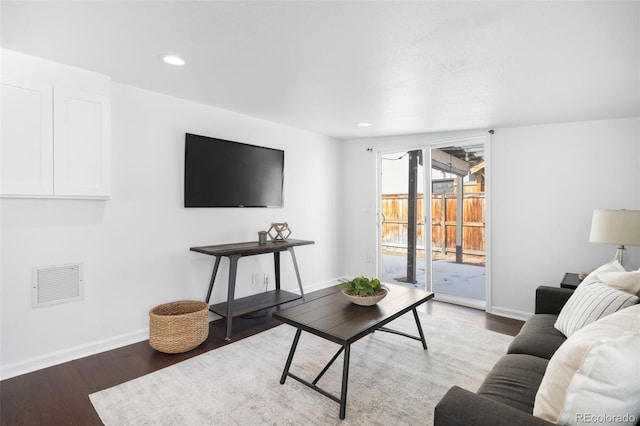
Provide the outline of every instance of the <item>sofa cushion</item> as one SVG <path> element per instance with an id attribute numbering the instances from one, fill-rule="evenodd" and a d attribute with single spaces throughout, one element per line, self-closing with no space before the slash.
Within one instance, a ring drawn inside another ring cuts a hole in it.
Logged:
<path id="1" fill-rule="evenodd" d="M 590 422 L 584 415 L 589 415 L 591 419 L 608 416 L 617 424 L 634 424 L 640 417 L 640 389 L 638 380 L 640 376 L 640 304 L 622 310 L 595 322 L 583 328 L 570 337 L 558 350 L 549 363 L 535 399 L 534 415 L 551 422 L 570 425 Z"/>
<path id="2" fill-rule="evenodd" d="M 499 360 L 489 373 L 480 387 L 477 394 L 510 406 L 526 413 L 532 414 L 537 390 L 544 375 L 548 360 L 530 355 L 518 354 L 507 354 Z"/>
<path id="3" fill-rule="evenodd" d="M 454 385 L 440 400 L 435 408 L 433 426 L 468 426 L 472 425 L 479 426 L 552 426 L 553 424 L 507 405 L 461 388 Z M 402 424 L 402 418 L 397 423 Z"/>
<path id="4" fill-rule="evenodd" d="M 611 287 L 602 282 L 593 282 L 586 285 L 584 283 L 578 286 L 561 311 L 554 326 L 561 332 L 568 337 L 583 327 L 597 320 L 620 310 L 638 303 L 638 297 Z"/>
<path id="5" fill-rule="evenodd" d="M 519 333 L 514 339 L 508 348 L 507 353 L 512 354 L 527 354 L 549 359 L 564 342 L 566 338 L 563 334 L 554 328 L 554 324 L 557 319 L 557 315 L 545 314 L 536 314 L 526 321 Z"/>

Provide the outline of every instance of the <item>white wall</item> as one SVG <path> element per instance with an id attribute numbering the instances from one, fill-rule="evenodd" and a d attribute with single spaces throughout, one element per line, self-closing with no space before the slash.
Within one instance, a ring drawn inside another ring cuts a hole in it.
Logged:
<path id="1" fill-rule="evenodd" d="M 638 154 L 640 147 L 640 119 L 636 118 L 496 129 L 492 149 L 492 182 L 493 260 L 492 304 L 494 312 L 533 312 L 533 290 L 540 284 L 557 285 L 564 272 L 588 271 L 612 259 L 615 253 L 615 246 L 588 243 L 593 209 L 640 209 L 640 166 Z M 632 265 L 640 266 L 640 252 L 637 247 L 629 247 Z"/>
<path id="2" fill-rule="evenodd" d="M 488 171 L 490 200 L 491 258 L 491 299 L 488 304 L 492 312 L 508 316 L 524 318 L 533 312 L 535 287 L 542 284 L 558 286 L 565 272 L 588 271 L 613 258 L 615 247 L 588 243 L 592 210 L 597 208 L 640 209 L 640 118 L 622 119 L 496 129 L 490 145 Z M 376 152 L 409 148 L 468 137 L 486 135 L 486 131 L 477 131 L 350 140 L 345 142 L 344 152 L 345 184 L 345 275 L 375 274 L 376 232 Z M 640 266 L 640 251 L 635 247 L 629 249 L 633 265 Z"/>
<path id="3" fill-rule="evenodd" d="M 219 109 L 114 83 L 112 89 L 113 196 L 109 201 L 2 199 L 1 344 L 2 379 L 42 367 L 148 338 L 148 310 L 157 304 L 183 299 L 204 300 L 214 258 L 188 251 L 191 246 L 257 240 L 257 231 L 268 228 L 272 222 L 288 222 L 295 238 L 315 240 L 316 245 L 300 247 L 296 252 L 303 282 L 309 290 L 327 285 L 343 275 L 342 235 L 340 231 L 341 173 L 341 144 L 334 139 Z M 276 209 L 184 209 L 182 196 L 185 131 L 285 150 L 285 207 Z M 35 309 L 31 305 L 30 279 L 32 267 L 83 261 L 85 269 L 85 300 Z M 251 286 L 251 272 L 273 274 L 273 256 L 256 256 L 240 259 L 237 297 L 259 292 L 260 288 Z M 289 255 L 282 255 L 282 288 L 298 291 Z M 213 302 L 226 300 L 227 261 L 223 259 L 214 291 Z"/>

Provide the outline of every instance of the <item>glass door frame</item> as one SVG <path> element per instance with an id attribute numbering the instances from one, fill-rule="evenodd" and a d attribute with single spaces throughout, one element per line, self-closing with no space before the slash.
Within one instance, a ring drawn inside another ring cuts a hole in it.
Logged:
<path id="1" fill-rule="evenodd" d="M 432 190 L 431 161 L 431 150 L 435 148 L 474 145 L 482 143 L 484 147 L 485 167 L 485 252 L 486 259 L 485 266 L 485 300 L 481 301 L 444 294 L 437 294 L 434 299 L 471 307 L 491 312 L 491 214 L 490 205 L 491 178 L 490 168 L 491 134 L 456 138 L 422 143 L 417 145 L 377 150 L 376 186 L 376 209 L 377 213 L 376 228 L 376 239 L 377 245 L 376 268 L 378 276 L 382 277 L 383 260 L 382 237 L 382 156 L 398 152 L 407 151 L 422 150 L 424 159 L 423 188 L 424 195 L 422 200 L 423 206 L 425 228 L 423 234 L 424 259 L 425 265 L 425 287 L 428 291 L 432 291 L 432 252 L 431 248 L 432 236 L 431 224 L 432 220 L 431 204 Z"/>
<path id="2" fill-rule="evenodd" d="M 382 279 L 383 275 L 383 262 L 382 227 L 384 220 L 384 216 L 382 210 L 382 156 L 401 152 L 422 151 L 423 159 L 423 170 L 422 183 L 424 188 L 426 173 L 426 165 L 431 162 L 429 151 L 424 144 L 412 147 L 401 147 L 393 149 L 378 150 L 376 153 L 376 179 L 376 242 L 376 268 L 377 276 Z M 428 263 L 427 254 L 427 241 L 431 234 L 427 227 L 427 222 L 425 222 L 425 228 L 422 238 L 422 242 L 425 253 L 424 261 L 425 271 L 425 287 L 429 285 L 430 278 L 427 272 Z M 422 202 L 422 211 L 425 212 L 428 205 L 426 202 L 427 196 L 425 192 Z M 416 216 L 416 221 L 427 220 L 424 216 L 420 218 Z M 424 157 L 427 153 L 430 157 Z"/>

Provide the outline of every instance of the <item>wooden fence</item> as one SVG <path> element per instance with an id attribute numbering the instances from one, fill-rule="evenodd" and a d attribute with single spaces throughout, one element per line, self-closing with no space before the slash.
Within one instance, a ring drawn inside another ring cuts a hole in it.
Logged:
<path id="1" fill-rule="evenodd" d="M 455 192 L 444 194 L 433 194 L 431 199 L 432 219 L 432 254 L 434 258 L 443 258 L 448 253 L 455 253 L 456 247 L 456 228 L 457 200 Z M 383 215 L 382 234 L 382 246 L 389 251 L 407 250 L 407 236 L 408 198 L 407 194 L 384 194 L 382 198 L 382 211 Z M 485 256 L 485 193 L 465 193 L 463 201 L 463 254 Z M 419 252 L 424 250 L 423 242 L 424 232 L 423 194 L 419 194 L 417 218 L 420 218 L 417 229 L 417 247 Z"/>

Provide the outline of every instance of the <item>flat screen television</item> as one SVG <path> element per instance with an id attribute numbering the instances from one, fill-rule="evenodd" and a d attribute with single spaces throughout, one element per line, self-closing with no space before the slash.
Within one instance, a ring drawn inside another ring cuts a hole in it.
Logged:
<path id="1" fill-rule="evenodd" d="M 209 137 L 186 133 L 185 138 L 185 158 L 184 207 L 283 207 L 284 157 L 284 151 Z"/>

